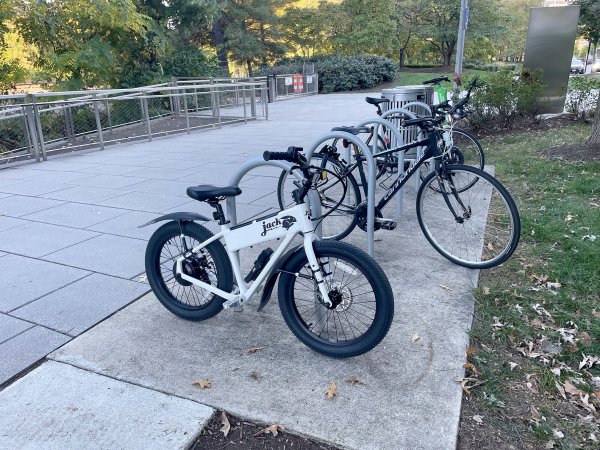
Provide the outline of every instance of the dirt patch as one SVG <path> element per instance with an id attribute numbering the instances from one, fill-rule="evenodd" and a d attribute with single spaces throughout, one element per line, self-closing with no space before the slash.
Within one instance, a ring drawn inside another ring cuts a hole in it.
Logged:
<path id="1" fill-rule="evenodd" d="M 335 447 L 298 436 L 279 430 L 276 437 L 269 432 L 262 431 L 268 426 L 242 420 L 234 416 L 227 414 L 230 427 L 227 437 L 221 430 L 223 425 L 221 412 L 217 412 L 190 448 L 192 450 L 226 450 L 237 449 L 252 450 L 282 450 L 287 449 L 310 450 L 338 450 Z"/>
<path id="2" fill-rule="evenodd" d="M 549 157 L 562 160 L 571 161 L 600 161 L 600 145 L 592 145 L 584 142 L 580 144 L 562 146 L 550 148 L 543 151 L 542 154 Z"/>
<path id="3" fill-rule="evenodd" d="M 511 128 L 504 128 L 498 123 L 494 123 L 481 127 L 474 127 L 466 121 L 464 126 L 461 122 L 460 127 L 471 131 L 481 138 L 485 137 L 513 135 L 527 133 L 525 132 L 552 130 L 566 125 L 581 122 L 570 116 L 564 116 L 548 119 L 537 119 L 530 117 L 516 117 Z"/>

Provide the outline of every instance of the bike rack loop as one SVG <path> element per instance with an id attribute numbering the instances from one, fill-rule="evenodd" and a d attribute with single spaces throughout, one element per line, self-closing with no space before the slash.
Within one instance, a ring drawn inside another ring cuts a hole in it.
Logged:
<path id="1" fill-rule="evenodd" d="M 369 117 L 360 121 L 356 126 L 360 127 L 368 125 L 378 124 L 389 129 L 392 135 L 392 145 L 397 142 L 401 146 L 403 142 L 402 135 L 396 126 L 390 121 L 380 118 Z M 403 190 L 400 190 L 397 197 L 397 216 L 400 216 L 402 211 L 403 194 Z M 398 159 L 398 174 L 404 172 L 404 152 L 399 152 Z M 373 155 L 377 154 L 376 148 L 377 140 L 374 133 L 379 130 L 373 129 L 374 137 L 372 141 Z M 372 184 L 376 185 L 376 179 L 372 180 L 369 180 L 369 185 Z"/>
<path id="2" fill-rule="evenodd" d="M 430 116 L 432 115 L 432 111 L 430 105 L 427 104 L 422 102 L 411 102 L 402 106 L 403 109 L 411 110 L 409 108 L 413 107 L 416 108 L 420 108 L 424 110 L 426 114 L 419 114 L 419 118 L 420 117 L 426 116 L 424 115 Z M 416 114 L 416 111 L 412 113 Z"/>
<path id="3" fill-rule="evenodd" d="M 306 157 L 309 162 L 314 152 L 322 143 L 332 139 L 344 139 L 358 146 L 367 160 L 368 172 L 368 180 L 375 179 L 376 175 L 375 164 L 371 151 L 365 143 L 353 134 L 339 131 L 331 131 L 321 135 L 313 141 L 306 152 Z M 372 257 L 374 252 L 374 228 L 375 216 L 374 212 L 375 206 L 375 188 L 373 183 L 369 183 L 367 191 L 367 253 Z M 377 133 L 379 124 L 376 124 L 374 132 Z"/>

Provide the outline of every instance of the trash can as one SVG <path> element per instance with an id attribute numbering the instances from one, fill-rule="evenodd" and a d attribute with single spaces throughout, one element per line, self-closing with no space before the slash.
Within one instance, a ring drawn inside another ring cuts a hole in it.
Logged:
<path id="1" fill-rule="evenodd" d="M 416 85 L 409 85 L 407 86 L 401 86 L 394 88 L 382 90 L 381 98 L 389 99 L 390 103 L 385 103 L 381 105 L 384 113 L 389 110 L 398 108 L 402 108 L 407 104 L 414 102 L 421 102 L 430 106 L 433 104 L 434 86 Z M 404 143 L 408 143 L 417 140 L 418 127 L 412 127 L 409 129 L 400 129 Z M 422 110 L 411 108 L 407 109 L 418 115 L 422 114 Z M 400 123 L 400 119 L 391 119 L 390 121 L 399 127 Z M 406 155 L 410 157 L 415 155 L 415 150 L 411 149 Z"/>

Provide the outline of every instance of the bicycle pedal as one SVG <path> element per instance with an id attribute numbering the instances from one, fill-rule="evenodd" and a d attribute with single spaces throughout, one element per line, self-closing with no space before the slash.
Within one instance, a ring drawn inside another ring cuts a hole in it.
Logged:
<path id="1" fill-rule="evenodd" d="M 397 226 L 397 222 L 391 219 L 380 218 L 376 218 L 376 222 L 379 224 L 381 229 L 388 230 L 394 230 Z"/>

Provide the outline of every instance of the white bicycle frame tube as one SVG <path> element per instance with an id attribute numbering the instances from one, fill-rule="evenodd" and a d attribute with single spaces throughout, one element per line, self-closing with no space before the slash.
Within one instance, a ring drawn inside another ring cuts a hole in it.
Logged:
<path id="1" fill-rule="evenodd" d="M 329 298 L 319 264 L 315 255 L 312 243 L 315 237 L 314 226 L 310 217 L 308 204 L 304 203 L 268 216 L 260 218 L 232 227 L 228 224 L 222 225 L 219 233 L 195 247 L 189 252 L 179 257 L 176 262 L 176 272 L 182 279 L 223 298 L 230 302 L 241 305 L 251 298 L 266 279 L 277 262 L 297 234 L 304 234 L 304 247 L 309 263 L 319 287 L 320 293 L 325 303 L 329 303 Z M 197 253 L 211 243 L 222 238 L 225 242 L 226 250 L 231 263 L 239 293 L 226 292 L 210 284 L 203 282 L 184 273 L 182 269 L 182 262 L 193 253 Z M 279 238 L 284 238 L 267 263 L 252 284 L 248 286 L 244 281 L 237 253 L 240 249 Z"/>

